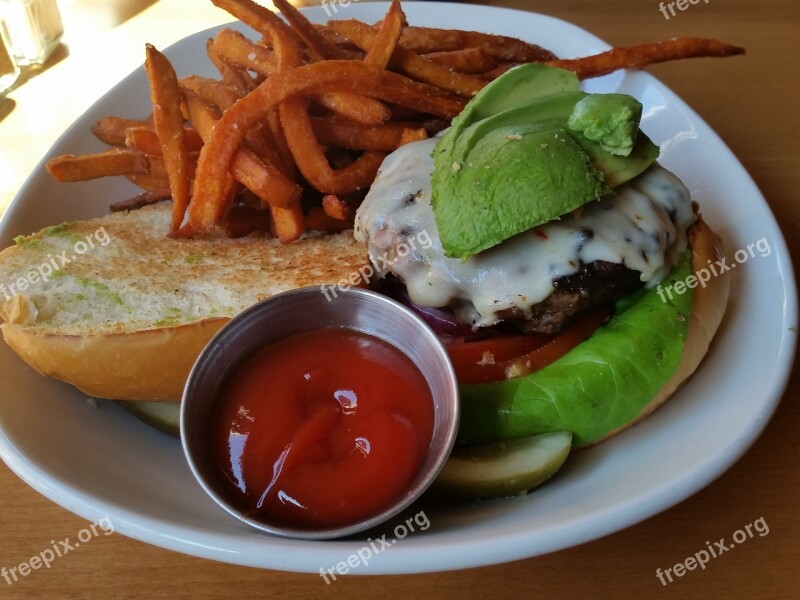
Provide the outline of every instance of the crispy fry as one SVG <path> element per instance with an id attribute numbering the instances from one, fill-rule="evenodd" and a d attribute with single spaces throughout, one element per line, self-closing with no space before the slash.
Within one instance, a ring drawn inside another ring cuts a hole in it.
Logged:
<path id="1" fill-rule="evenodd" d="M 427 134 L 423 128 L 409 127 L 404 124 L 389 123 L 374 127 L 368 127 L 332 117 L 328 118 L 312 117 L 311 122 L 315 135 L 322 145 L 335 147 L 346 148 L 353 150 L 368 150 L 382 152 L 389 152 L 393 151 L 405 143 L 426 138 Z"/>
<path id="2" fill-rule="evenodd" d="M 360 95 L 345 93 L 331 92 L 315 96 L 315 100 L 321 105 L 340 116 L 365 125 L 380 125 L 391 118 L 391 110 L 382 102 Z"/>
<path id="3" fill-rule="evenodd" d="M 265 119 L 266 123 L 266 127 L 269 131 L 278 153 L 279 163 L 283 165 L 282 171 L 291 179 L 296 179 L 297 173 L 297 167 L 292 157 L 291 152 L 285 134 L 281 125 L 279 112 L 277 108 L 268 112 Z"/>
<path id="4" fill-rule="evenodd" d="M 147 154 L 158 156 L 162 155 L 162 150 L 156 133 L 150 126 L 145 127 L 134 127 L 127 130 L 125 142 L 125 146 L 131 148 L 135 149 Z M 187 152 L 198 152 L 202 146 L 202 140 L 194 129 L 190 128 L 184 127 L 184 136 Z"/>
<path id="5" fill-rule="evenodd" d="M 212 106 L 223 112 L 232 106 L 241 96 L 237 91 L 220 81 L 193 76 L 181 80 L 181 85 Z M 268 127 L 260 127 L 248 131 L 245 138 L 248 145 L 257 155 L 268 163 L 273 165 L 292 180 L 295 172 L 287 166 L 276 146 Z M 288 154 L 288 149 L 284 156 Z"/>
<path id="6" fill-rule="evenodd" d="M 125 142 L 126 147 L 137 150 L 146 154 L 157 156 L 162 156 L 162 149 L 157 135 L 153 129 L 149 127 L 135 127 L 127 130 Z"/>
<path id="7" fill-rule="evenodd" d="M 471 31 L 449 30 L 425 27 L 406 27 L 401 36 L 400 45 L 405 48 L 421 54 L 445 51 L 455 51 L 465 48 L 479 48 L 491 56 L 502 61 L 517 62 L 542 62 L 557 59 L 555 55 L 537 45 L 529 43 L 510 37 Z"/>
<path id="8" fill-rule="evenodd" d="M 502 75 L 513 67 L 518 66 L 523 63 L 510 62 L 501 65 L 481 75 L 489 81 L 493 80 Z"/>
<path id="9" fill-rule="evenodd" d="M 144 155 L 146 166 L 146 174 L 158 177 L 168 178 L 166 167 L 163 157 L 159 156 Z M 193 166 L 194 160 L 192 160 L 189 165 L 190 173 L 190 180 L 192 176 L 195 166 Z"/>
<path id="10" fill-rule="evenodd" d="M 341 52 L 346 56 L 342 57 L 347 60 L 363 60 L 365 53 L 359 49 L 348 40 L 342 36 L 327 28 L 327 26 L 320 24 L 314 24 L 314 26 L 322 37 L 323 36 L 328 42 L 339 47 Z"/>
<path id="11" fill-rule="evenodd" d="M 252 78 L 243 70 L 229 64 L 219 56 L 214 46 L 213 40 L 209 39 L 206 44 L 207 55 L 212 63 L 220 73 L 225 83 L 242 93 L 246 93 L 252 90 L 255 84 Z"/>
<path id="12" fill-rule="evenodd" d="M 339 220 L 329 216 L 321 207 L 312 207 L 306 216 L 306 224 L 310 230 L 334 233 L 353 228 L 353 223 L 350 221 Z"/>
<path id="13" fill-rule="evenodd" d="M 278 71 L 274 53 L 261 45 L 253 43 L 241 34 L 232 30 L 226 29 L 221 31 L 213 41 L 213 47 L 220 59 L 237 68 L 251 70 L 266 77 Z M 343 117 L 368 125 L 383 123 L 390 118 L 391 113 L 387 107 L 378 101 L 368 98 L 351 94 L 340 94 L 335 92 L 321 95 L 315 99 L 319 104 Z"/>
<path id="14" fill-rule="evenodd" d="M 284 209 L 277 207 L 270 207 L 272 222 L 271 230 L 274 236 L 278 238 L 281 243 L 286 244 L 299 239 L 305 231 L 307 226 L 306 219 L 300 206 L 298 205 L 288 209 Z"/>
<path id="15" fill-rule="evenodd" d="M 180 80 L 180 85 L 189 90 L 209 104 L 216 107 L 221 111 L 226 110 L 243 96 L 240 92 L 221 81 L 195 76 L 189 76 Z"/>
<path id="16" fill-rule="evenodd" d="M 381 68 L 387 68 L 391 60 L 400 38 L 403 28 L 407 25 L 405 15 L 401 8 L 399 0 L 393 0 L 372 45 L 364 59 L 365 63 Z"/>
<path id="17" fill-rule="evenodd" d="M 479 75 L 490 71 L 498 67 L 498 62 L 481 48 L 465 48 L 463 49 L 430 53 L 423 56 L 436 63 L 461 73 L 474 74 Z"/>
<path id="18" fill-rule="evenodd" d="M 147 123 L 144 121 L 124 118 L 113 116 L 108 116 L 99 120 L 91 129 L 92 133 L 99 139 L 105 143 L 115 146 L 124 146 L 126 139 L 126 133 L 128 129 L 136 127 L 146 127 Z"/>
<path id="19" fill-rule="evenodd" d="M 273 4 L 281 13 L 290 25 L 295 34 L 307 45 L 312 54 L 312 59 L 315 61 L 333 59 L 347 59 L 346 53 L 341 50 L 338 46 L 328 41 L 325 37 L 321 35 L 310 21 L 299 11 L 286 0 L 273 0 Z"/>
<path id="20" fill-rule="evenodd" d="M 375 176 L 380 165 L 385 157 L 385 153 L 373 152 L 365 152 L 357 161 L 341 169 L 332 169 L 314 136 L 313 130 L 304 101 L 292 99 L 280 106 L 281 122 L 291 151 L 301 173 L 312 186 L 323 193 L 346 194 L 369 186 Z"/>
<path id="21" fill-rule="evenodd" d="M 73 182 L 90 180 L 108 176 L 134 174 L 148 174 L 151 169 L 151 163 L 145 155 L 137 151 L 117 149 L 113 149 L 100 153 L 77 156 L 71 155 L 64 155 L 56 157 L 47 162 L 46 168 L 55 179 L 60 182 Z"/>
<path id="22" fill-rule="evenodd" d="M 230 29 L 222 29 L 213 40 L 211 46 L 215 54 L 223 61 L 229 65 L 245 70 L 250 70 L 267 77 L 278 70 L 273 52 L 263 46 L 254 43 L 238 32 Z"/>
<path id="23" fill-rule="evenodd" d="M 322 206 L 325 214 L 335 219 L 352 223 L 355 216 L 356 208 L 362 199 L 363 201 L 364 193 L 353 196 L 346 196 L 342 197 L 335 195 L 325 195 L 322 200 Z"/>
<path id="24" fill-rule="evenodd" d="M 471 75 L 455 72 L 448 68 L 425 58 L 414 52 L 403 47 L 397 47 L 393 56 L 392 65 L 418 80 L 465 96 L 471 97 L 486 85 L 486 80 Z M 364 50 L 368 51 L 374 43 L 377 33 L 371 26 L 355 20 L 331 21 L 328 26 L 342 35 Z"/>
<path id="25" fill-rule="evenodd" d="M 112 204 L 110 207 L 110 212 L 119 212 L 135 210 L 150 205 L 158 203 L 171 198 L 171 193 L 168 187 L 158 192 L 154 192 L 146 191 L 129 199 Z"/>
<path id="26" fill-rule="evenodd" d="M 302 63 L 302 56 L 294 34 L 284 22 L 268 9 L 250 0 L 211 0 L 214 5 L 225 10 L 266 38 L 271 43 L 277 64 L 285 68 L 287 64 L 298 65 Z M 282 44 L 276 44 L 275 35 L 280 33 Z"/>
<path id="27" fill-rule="evenodd" d="M 201 152 L 194 191 L 194 198 L 190 206 L 190 222 L 192 231 L 199 233 L 212 230 L 219 222 L 223 193 L 220 179 L 226 173 L 232 157 L 248 129 L 276 107 L 298 95 L 342 89 L 349 91 L 359 90 L 373 97 L 451 119 L 463 108 L 465 101 L 445 94 L 441 90 L 425 84 L 412 81 L 398 74 L 374 68 L 357 61 L 323 61 L 276 74 L 238 102 L 225 113 Z"/>
<path id="28" fill-rule="evenodd" d="M 266 204 L 284 208 L 289 208 L 299 203 L 302 190 L 298 185 L 291 181 L 275 166 L 264 162 L 252 151 L 246 148 L 240 148 L 235 152 L 231 165 L 231 172 L 235 179 L 240 182 L 260 198 Z M 185 99 L 191 120 L 200 135 L 207 140 L 213 135 L 214 128 L 221 115 L 201 99 L 189 93 Z"/>
<path id="29" fill-rule="evenodd" d="M 703 57 L 725 57 L 744 54 L 744 49 L 715 40 L 683 37 L 653 43 L 613 49 L 597 55 L 575 59 L 547 61 L 548 65 L 562 68 L 576 72 L 581 79 L 601 76 L 620 69 L 633 68 L 639 69 L 651 64 L 679 59 Z"/>
<path id="30" fill-rule="evenodd" d="M 169 182 L 167 176 L 158 176 L 146 174 L 129 174 L 123 176 L 128 180 L 145 191 L 152 192 L 158 194 L 164 192 L 164 191 L 169 192 Z"/>
<path id="31" fill-rule="evenodd" d="M 176 74 L 169 60 L 153 46 L 149 44 L 146 47 L 145 69 L 149 80 L 153 107 L 154 128 L 159 141 L 173 199 L 170 231 L 175 232 L 182 224 L 190 198 L 190 160 L 184 133 L 183 118 L 180 108 L 181 102 L 181 94 Z"/>
<path id="32" fill-rule="evenodd" d="M 401 137 L 400 142 L 398 147 L 414 142 L 423 140 L 429 138 L 427 131 L 423 128 L 406 128 L 403 132 Z"/>

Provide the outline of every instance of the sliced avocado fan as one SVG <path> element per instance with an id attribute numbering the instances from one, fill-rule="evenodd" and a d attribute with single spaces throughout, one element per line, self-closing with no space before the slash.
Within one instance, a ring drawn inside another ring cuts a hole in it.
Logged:
<path id="1" fill-rule="evenodd" d="M 589 94 L 580 91 L 577 76 L 571 72 L 538 64 L 527 64 L 512 69 L 488 85 L 469 103 L 436 145 L 432 181 L 432 205 L 445 255 L 463 259 L 494 246 L 517 234 L 552 220 L 613 192 L 613 188 L 640 174 L 658 157 L 658 148 L 638 129 L 643 106 L 634 98 L 620 94 Z"/>

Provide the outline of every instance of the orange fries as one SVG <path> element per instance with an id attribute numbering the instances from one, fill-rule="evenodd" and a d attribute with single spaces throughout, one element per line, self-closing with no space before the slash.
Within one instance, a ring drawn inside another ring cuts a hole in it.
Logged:
<path id="1" fill-rule="evenodd" d="M 150 205 L 158 203 L 171 198 L 171 193 L 168 187 L 163 190 L 154 192 L 146 191 L 132 198 L 110 205 L 111 212 L 120 212 L 134 210 Z"/>
<path id="2" fill-rule="evenodd" d="M 481 74 L 486 73 L 498 67 L 498 62 L 481 48 L 466 48 L 459 50 L 435 52 L 423 55 L 428 59 L 441 65 L 446 66 L 457 72 L 472 74 Z"/>
<path id="3" fill-rule="evenodd" d="M 174 69 L 165 56 L 148 43 L 146 50 L 145 68 L 150 83 L 154 125 L 170 185 L 173 203 L 173 210 L 170 230 L 174 232 L 181 226 L 190 198 L 190 159 L 185 138 L 184 123 L 180 108 L 181 94 Z"/>
<path id="4" fill-rule="evenodd" d="M 465 48 L 480 48 L 494 58 L 508 62 L 541 62 L 556 59 L 555 55 L 539 46 L 505 36 L 488 34 L 471 31 L 449 30 L 424 27 L 406 27 L 403 32 L 400 41 L 401 46 L 417 53 L 422 54 L 445 51 L 455 51 Z"/>
<path id="5" fill-rule="evenodd" d="M 398 43 L 401 34 L 406 24 L 406 19 L 401 7 L 399 0 L 393 0 L 389 10 L 364 60 L 365 63 L 381 68 L 387 68 L 391 60 Z"/>
<path id="6" fill-rule="evenodd" d="M 126 142 L 127 132 L 130 128 L 150 127 L 147 122 L 139 120 L 128 119 L 112 116 L 102 118 L 91 129 L 92 133 L 99 139 L 109 145 L 116 146 L 124 146 Z"/>
<path id="7" fill-rule="evenodd" d="M 261 159 L 250 149 L 244 147 L 236 150 L 231 167 L 231 175 L 240 182 L 268 205 L 284 208 L 289 208 L 299 203 L 302 190 L 299 186 L 291 181 L 273 165 L 265 162 Z M 215 126 L 220 117 L 219 113 L 199 98 L 189 94 L 185 99 L 190 119 L 194 124 L 203 139 L 208 140 L 212 135 Z"/>
<path id="8" fill-rule="evenodd" d="M 312 117 L 311 122 L 315 135 L 322 145 L 357 150 L 369 150 L 379 152 L 390 152 L 406 143 L 428 138 L 425 128 L 419 127 L 410 127 L 402 123 L 391 123 L 373 127 L 367 127 L 334 117 L 328 118 Z"/>
<path id="9" fill-rule="evenodd" d="M 701 57 L 724 57 L 744 54 L 744 49 L 714 40 L 695 38 L 674 38 L 660 42 L 613 49 L 597 55 L 577 59 L 548 61 L 546 64 L 574 71 L 582 79 L 604 75 L 623 68 L 640 68 L 652 64 L 679 59 Z"/>
<path id="10" fill-rule="evenodd" d="M 487 84 L 486 80 L 470 75 L 456 72 L 446 67 L 425 58 L 401 45 L 395 49 L 393 57 L 393 65 L 402 71 L 417 80 L 469 97 L 475 94 Z M 355 20 L 347 21 L 334 21 L 328 24 L 330 29 L 343 36 L 363 50 L 369 51 L 374 44 L 378 34 L 372 27 Z"/>
<path id="11" fill-rule="evenodd" d="M 113 149 L 101 153 L 78 156 L 68 155 L 63 155 L 50 160 L 47 164 L 47 168 L 51 175 L 59 182 L 73 182 L 90 180 L 108 176 L 134 174 L 149 174 L 152 169 L 152 163 L 145 154 L 132 150 Z"/>
<path id="12" fill-rule="evenodd" d="M 297 239 L 308 229 L 333 232 L 353 227 L 354 214 L 388 152 L 442 131 L 484 85 L 520 63 L 539 62 L 574 71 L 583 78 L 680 58 L 736 55 L 744 50 L 713 40 L 685 38 L 612 50 L 593 56 L 561 61 L 541 46 L 505 36 L 468 31 L 409 26 L 399 0 L 393 0 L 383 20 L 373 25 L 354 20 L 333 20 L 324 25 L 313 24 L 287 0 L 273 0 L 284 19 L 252 0 L 210 0 L 257 32 L 255 41 L 232 29 L 222 27 L 206 45 L 207 55 L 220 74 L 220 80 L 191 76 L 178 80 L 167 58 L 148 44 L 146 70 L 151 87 L 153 116 L 142 120 L 108 116 L 91 127 L 95 136 L 112 148 L 105 152 L 81 156 L 63 155 L 48 161 L 47 168 L 57 181 L 79 181 L 121 174 L 144 191 L 138 196 L 112 205 L 112 210 L 129 210 L 171 198 L 173 203 L 171 235 L 183 238 L 223 230 L 230 238 L 266 230 L 285 244 Z"/>

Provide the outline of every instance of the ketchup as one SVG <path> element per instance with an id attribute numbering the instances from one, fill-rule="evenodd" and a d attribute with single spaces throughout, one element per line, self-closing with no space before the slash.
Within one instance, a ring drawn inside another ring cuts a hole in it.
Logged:
<path id="1" fill-rule="evenodd" d="M 423 375 L 406 355 L 382 339 L 349 329 L 331 328 L 298 333 L 269 345 L 247 360 L 224 386 L 213 427 L 215 461 L 246 513 L 260 514 L 287 525 L 311 528 L 344 526 L 377 514 L 398 499 L 407 489 L 425 458 L 432 436 L 434 420 L 433 398 Z"/>

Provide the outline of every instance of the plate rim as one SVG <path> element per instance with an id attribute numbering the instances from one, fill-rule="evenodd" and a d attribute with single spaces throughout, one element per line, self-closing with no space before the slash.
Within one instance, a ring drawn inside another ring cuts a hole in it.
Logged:
<path id="1" fill-rule="evenodd" d="M 536 551 L 530 551 L 525 541 L 531 541 L 524 531 L 507 532 L 492 541 L 493 551 L 491 557 L 484 556 L 487 541 L 482 539 L 463 540 L 458 552 L 441 552 L 437 564 L 422 562 L 413 558 L 399 561 L 376 561 L 372 567 L 353 571 L 359 575 L 421 573 L 490 565 L 549 553 L 609 535 L 653 516 L 675 505 L 710 484 L 735 463 L 755 443 L 777 408 L 790 378 L 796 347 L 796 335 L 783 327 L 776 371 L 782 375 L 773 381 L 759 413 L 760 418 L 749 424 L 735 442 L 706 459 L 704 470 L 697 467 L 667 493 L 662 488 L 651 488 L 627 504 L 608 507 L 597 514 L 584 514 L 565 528 L 564 524 L 544 529 L 547 543 L 541 544 L 541 530 Z M 235 553 L 177 537 L 176 532 L 189 530 L 139 513 L 133 513 L 70 487 L 64 494 L 65 484 L 17 451 L 0 422 L 0 455 L 12 471 L 34 489 L 57 504 L 85 518 L 97 520 L 115 511 L 114 528 L 128 537 L 194 556 L 248 566 L 313 573 L 317 571 L 288 565 L 276 565 L 277 559 L 266 565 L 262 555 L 249 558 L 244 551 Z M 685 102 L 657 78 L 645 72 L 625 71 L 625 77 L 641 77 L 703 128 L 726 151 L 756 192 L 776 233 L 776 262 L 783 272 L 784 310 L 782 324 L 792 326 L 797 324 L 797 290 L 790 258 L 784 236 L 765 198 L 742 164 L 716 132 Z M 102 95 L 59 136 L 25 181 L 0 221 L 0 236 L 4 235 L 14 214 L 22 210 L 28 190 L 40 176 L 49 157 L 77 128 L 78 122 L 93 111 L 104 99 L 143 68 L 138 66 Z M 494 13 L 501 12 L 515 14 L 524 19 L 543 18 L 577 30 L 601 44 L 610 47 L 595 35 L 569 22 L 539 13 L 505 8 L 441 2 L 405 2 L 420 7 L 413 10 L 456 9 Z M 191 34 L 168 47 L 163 51 L 168 57 L 173 47 L 231 25 L 224 24 Z M 345 553 L 334 545 L 324 551 L 315 544 L 315 552 L 329 555 L 334 565 Z M 389 555 L 400 556 L 411 554 L 412 550 L 402 551 L 402 545 Z M 388 6 L 388 2 L 370 3 L 370 10 Z M 157 539 L 144 535 L 160 528 Z M 319 12 L 323 7 L 313 7 L 310 12 Z"/>

